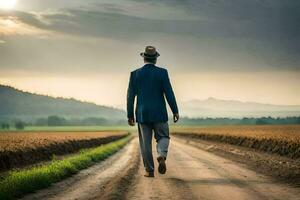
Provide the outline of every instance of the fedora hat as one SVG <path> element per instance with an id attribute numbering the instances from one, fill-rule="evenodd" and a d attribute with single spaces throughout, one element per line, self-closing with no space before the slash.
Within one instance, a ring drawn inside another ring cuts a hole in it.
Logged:
<path id="1" fill-rule="evenodd" d="M 159 54 L 154 46 L 148 46 L 145 48 L 145 52 L 140 53 L 141 56 L 145 58 L 156 58 L 160 56 L 160 54 Z"/>

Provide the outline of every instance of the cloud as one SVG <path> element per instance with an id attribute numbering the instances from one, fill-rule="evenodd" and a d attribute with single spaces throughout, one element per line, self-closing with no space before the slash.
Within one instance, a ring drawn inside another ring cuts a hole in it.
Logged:
<path id="1" fill-rule="evenodd" d="M 80 37 L 110 38 L 111 39 L 132 41 L 149 39 L 152 40 L 161 37 L 161 34 L 165 35 L 194 38 L 197 40 L 214 40 L 219 41 L 219 45 L 226 45 L 229 50 L 236 44 L 242 48 L 245 53 L 249 53 L 258 57 L 272 57 L 268 64 L 271 65 L 293 66 L 291 68 L 298 68 L 299 61 L 300 47 L 296 44 L 300 43 L 300 26 L 296 26 L 297 22 L 293 20 L 299 15 L 292 17 L 295 13 L 291 11 L 291 16 L 287 13 L 286 9 L 292 9 L 283 7 L 280 16 L 275 17 L 277 12 L 269 12 L 266 5 L 256 11 L 253 9 L 256 7 L 253 3 L 233 5 L 233 4 L 221 4 L 215 5 L 210 3 L 201 7 L 205 10 L 199 14 L 203 16 L 197 20 L 185 19 L 181 20 L 165 19 L 150 19 L 145 17 L 131 16 L 129 11 L 121 6 L 107 4 L 101 5 L 105 8 L 112 8 L 107 11 L 92 9 L 94 10 L 80 9 L 69 9 L 58 12 L 42 12 L 37 14 L 17 12 L 17 16 L 21 21 L 39 29 Z M 196 8 L 200 3 L 193 2 Z M 233 41 L 232 45 L 227 41 Z M 283 11 L 287 15 L 282 15 Z M 192 6 L 187 8 L 193 9 Z M 254 12 L 249 12 L 250 9 Z"/>
<path id="2" fill-rule="evenodd" d="M 300 14 L 296 11 L 300 9 L 300 3 L 293 3 L 289 0 L 284 3 L 279 3 L 276 1 L 263 0 L 255 1 L 241 1 L 233 0 L 229 1 L 217 0 L 212 1 L 202 0 L 175 1 L 163 0 L 158 2 L 148 1 L 144 1 L 137 3 L 128 3 L 124 5 L 115 3 L 95 3 L 93 7 L 87 5 L 83 8 L 71 9 L 63 9 L 56 12 L 42 11 L 38 13 L 30 13 L 17 11 L 5 14 L 9 16 L 15 16 L 25 24 L 41 29 L 62 32 L 68 34 L 92 37 L 105 37 L 133 39 L 141 35 L 164 34 L 173 34 L 191 37 L 205 37 L 214 38 L 218 37 L 233 38 L 248 38 L 273 41 L 280 40 L 284 43 L 292 38 L 296 40 L 300 39 Z M 170 16 L 172 8 L 181 18 L 171 17 L 175 19 L 166 19 L 162 14 L 164 10 Z M 179 10 L 186 10 L 193 19 L 187 19 L 176 12 Z M 157 18 L 151 18 L 151 15 L 140 13 L 131 5 L 143 7 L 144 13 L 151 13 Z M 168 9 L 160 10 L 164 3 Z"/>
<path id="3" fill-rule="evenodd" d="M 0 36 L 3 35 L 7 36 L 14 35 L 32 35 L 40 37 L 46 37 L 52 34 L 51 31 L 46 29 L 47 24 L 41 20 L 40 20 L 38 15 L 33 13 L 24 12 L 18 11 L 0 11 Z"/>
<path id="4" fill-rule="evenodd" d="M 47 49 L 48 54 L 53 57 L 53 66 L 60 62 L 68 66 L 81 66 L 85 63 L 94 64 L 98 58 L 96 54 L 89 51 L 90 47 L 88 40 L 92 39 L 97 40 L 98 47 L 91 47 L 95 51 L 105 52 L 100 41 L 104 39 L 126 43 L 131 46 L 153 42 L 170 53 L 179 64 L 188 65 L 183 69 L 200 69 L 205 68 L 233 70 L 248 69 L 255 70 L 268 68 L 277 69 L 299 70 L 299 61 L 300 47 L 296 44 L 300 43 L 300 33 L 298 23 L 299 14 L 295 12 L 299 4 L 286 3 L 278 3 L 278 1 L 239 1 L 235 0 L 227 1 L 216 0 L 212 1 L 197 0 L 179 1 L 164 0 L 159 2 L 149 1 L 141 1 L 133 4 L 129 0 L 127 4 L 107 3 L 98 3 L 80 8 L 69 8 L 57 10 L 48 10 L 32 12 L 18 11 L 0 12 L 0 18 L 9 19 L 19 26 L 15 30 L 3 27 L 2 33 L 6 30 L 6 34 L 32 35 L 32 39 L 22 42 L 22 38 L 18 38 L 19 44 L 26 46 L 28 42 L 37 54 L 40 49 Z M 34 41 L 34 36 L 48 35 L 49 41 Z M 65 47 L 69 51 L 57 56 L 55 49 Z M 83 59 L 76 58 L 77 64 L 63 58 L 74 59 L 72 55 L 84 57 Z M 118 45 L 107 46 L 110 52 L 118 51 Z M 203 56 L 199 67 L 195 63 L 198 58 L 196 52 Z M 72 42 L 71 37 L 75 37 L 81 41 Z M 180 46 L 185 52 L 175 51 Z M 36 64 L 42 66 L 42 60 Z M 143 9 L 133 8 L 137 5 Z M 64 40 L 59 39 L 63 34 Z M 174 9 L 174 14 L 170 13 Z"/>
<path id="5" fill-rule="evenodd" d="M 277 49 L 282 48 L 290 53 L 300 54 L 300 46 L 296 44 L 300 44 L 300 1 L 288 0 L 284 1 L 278 0 L 258 0 L 252 1 L 230 0 L 215 0 L 211 1 L 205 0 L 172 0 L 152 1 L 146 0 L 137 2 L 149 3 L 183 10 L 193 16 L 198 16 L 198 22 L 184 22 L 184 25 L 179 25 L 177 29 L 183 29 L 187 35 L 216 38 L 216 37 L 251 39 L 255 40 L 258 46 L 261 44 L 266 45 L 271 45 Z"/>
<path id="6" fill-rule="evenodd" d="M 15 17 L 1 17 L 0 15 L 0 36 L 7 35 L 5 36 L 16 35 L 30 35 L 45 36 L 49 34 L 48 32 L 42 29 L 36 28 L 38 27 L 31 26 L 19 20 Z"/>

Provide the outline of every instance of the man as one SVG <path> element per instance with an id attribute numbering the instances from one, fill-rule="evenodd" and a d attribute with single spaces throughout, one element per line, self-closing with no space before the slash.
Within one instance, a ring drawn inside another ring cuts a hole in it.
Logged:
<path id="1" fill-rule="evenodd" d="M 169 142 L 169 136 L 168 115 L 165 101 L 165 97 L 173 113 L 173 119 L 175 123 L 178 121 L 179 117 L 176 100 L 170 82 L 167 70 L 156 66 L 157 59 L 160 55 L 153 46 L 147 46 L 144 52 L 140 54 L 144 59 L 145 65 L 135 71 L 131 72 L 129 85 L 127 95 L 127 105 L 128 123 L 131 127 L 135 125 L 134 110 L 134 105 L 135 97 L 137 97 L 137 104 L 135 112 L 136 120 L 138 124 L 139 140 L 141 152 L 146 173 L 145 173 L 144 177 L 154 177 L 154 164 L 152 152 L 152 142 L 153 130 L 157 145 L 156 145 L 158 156 L 157 160 L 159 164 L 158 169 L 159 173 L 165 174 L 166 170 L 166 164 L 165 162 L 167 157 Z"/>

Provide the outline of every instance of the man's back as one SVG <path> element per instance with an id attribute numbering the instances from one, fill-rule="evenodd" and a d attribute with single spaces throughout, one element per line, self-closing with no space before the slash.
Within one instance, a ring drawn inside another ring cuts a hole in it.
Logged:
<path id="1" fill-rule="evenodd" d="M 160 122 L 164 122 L 168 121 L 168 117 L 164 95 L 165 95 L 168 102 L 171 108 L 173 113 L 178 113 L 178 110 L 175 98 L 169 79 L 167 70 L 156 66 L 153 64 L 147 64 L 142 67 L 136 70 L 131 73 L 130 82 L 128 90 L 128 102 L 127 100 L 128 117 L 133 117 L 133 105 L 134 97 L 137 96 L 137 101 L 136 114 L 137 122 L 144 123 Z"/>

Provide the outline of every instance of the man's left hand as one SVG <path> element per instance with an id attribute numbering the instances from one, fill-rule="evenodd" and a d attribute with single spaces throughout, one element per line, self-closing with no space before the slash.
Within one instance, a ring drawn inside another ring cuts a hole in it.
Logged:
<path id="1" fill-rule="evenodd" d="M 175 124 L 179 119 L 179 114 L 177 113 L 173 115 L 173 120 Z"/>

